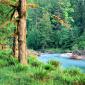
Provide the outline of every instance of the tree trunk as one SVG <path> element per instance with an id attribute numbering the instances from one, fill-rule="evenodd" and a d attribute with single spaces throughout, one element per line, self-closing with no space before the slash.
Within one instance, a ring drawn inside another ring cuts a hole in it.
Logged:
<path id="1" fill-rule="evenodd" d="M 14 30 L 14 34 L 13 47 L 13 53 L 14 57 L 18 58 L 18 34 L 16 30 Z"/>
<path id="2" fill-rule="evenodd" d="M 18 30 L 18 34 L 19 40 L 18 38 L 19 48 L 18 46 L 19 52 L 19 56 L 18 57 L 21 64 L 27 64 L 27 55 L 26 42 L 26 0 L 19 0 L 19 21 Z"/>

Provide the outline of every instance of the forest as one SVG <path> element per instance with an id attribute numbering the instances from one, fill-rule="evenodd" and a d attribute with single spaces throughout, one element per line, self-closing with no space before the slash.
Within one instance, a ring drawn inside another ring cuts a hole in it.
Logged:
<path id="1" fill-rule="evenodd" d="M 85 85 L 85 0 L 0 0 L 0 85 Z"/>

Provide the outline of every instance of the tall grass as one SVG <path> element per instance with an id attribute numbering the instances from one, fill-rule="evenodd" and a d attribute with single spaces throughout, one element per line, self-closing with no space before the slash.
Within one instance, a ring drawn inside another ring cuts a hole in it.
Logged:
<path id="1" fill-rule="evenodd" d="M 0 51 L 0 85 L 85 85 L 85 74 L 83 73 L 81 73 L 80 69 L 74 68 L 69 68 L 64 70 L 61 68 L 60 67 L 60 63 L 56 61 L 50 61 L 46 64 L 42 63 L 35 58 L 33 57 L 28 58 L 28 64 L 29 62 L 28 66 L 23 66 L 20 64 L 19 63 L 14 57 L 12 57 L 10 53 L 7 54 L 3 52 L 1 53 Z"/>

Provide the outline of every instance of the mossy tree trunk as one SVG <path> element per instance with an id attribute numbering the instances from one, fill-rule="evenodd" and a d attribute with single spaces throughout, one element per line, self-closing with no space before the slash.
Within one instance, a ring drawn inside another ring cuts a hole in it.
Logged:
<path id="1" fill-rule="evenodd" d="M 13 45 L 13 55 L 14 57 L 18 58 L 18 33 L 17 29 L 14 30 L 14 34 Z"/>

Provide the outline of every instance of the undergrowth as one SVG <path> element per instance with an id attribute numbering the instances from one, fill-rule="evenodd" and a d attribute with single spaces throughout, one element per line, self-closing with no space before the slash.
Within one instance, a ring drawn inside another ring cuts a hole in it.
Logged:
<path id="1" fill-rule="evenodd" d="M 26 66 L 21 65 L 17 60 L 17 59 L 14 58 L 8 50 L 7 54 L 6 52 L 0 52 L 0 85 L 85 85 L 85 74 L 83 73 L 81 73 L 80 69 L 76 68 L 69 68 L 64 70 L 61 68 L 60 67 L 60 63 L 56 61 L 52 61 L 54 60 L 48 62 L 47 64 L 42 63 L 35 58 L 33 57 L 28 57 L 28 63 L 30 63 Z"/>

